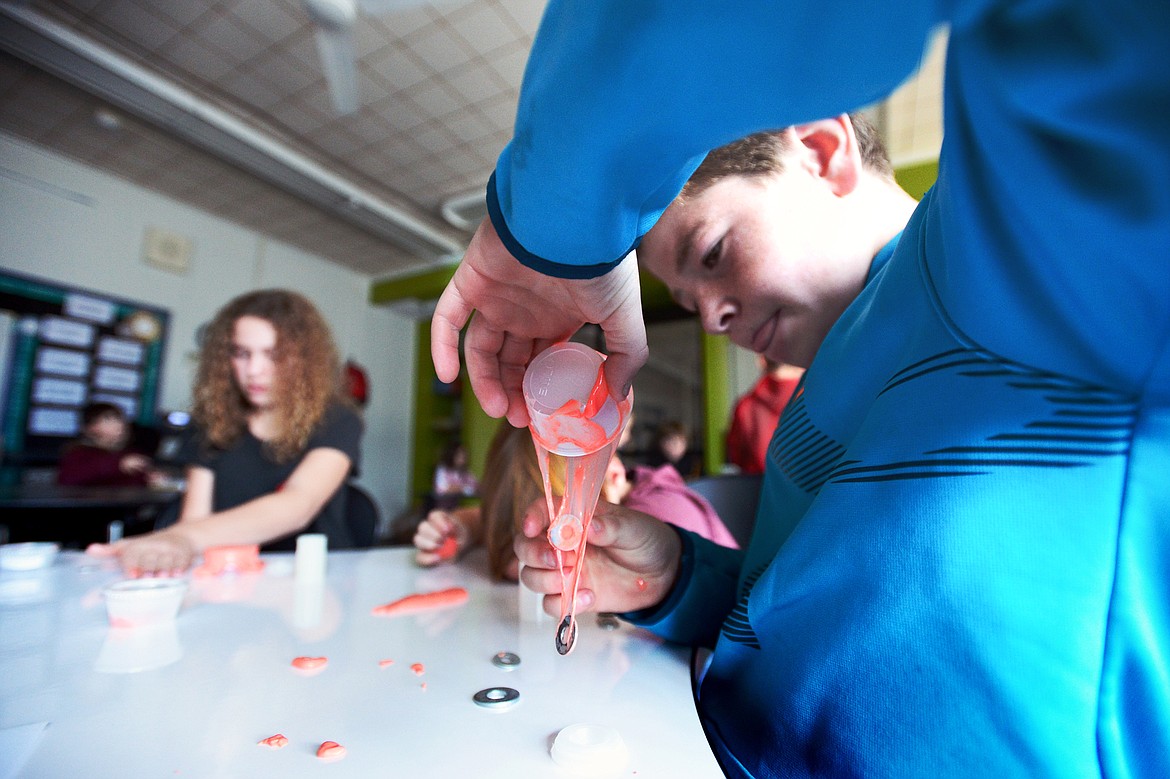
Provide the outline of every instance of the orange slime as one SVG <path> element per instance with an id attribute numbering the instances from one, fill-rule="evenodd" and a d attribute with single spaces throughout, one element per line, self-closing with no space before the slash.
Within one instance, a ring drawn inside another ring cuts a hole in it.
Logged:
<path id="1" fill-rule="evenodd" d="M 314 657 L 300 656 L 292 660 L 291 665 L 299 670 L 309 672 L 318 672 L 324 669 L 328 662 L 327 657 Z"/>
<path id="2" fill-rule="evenodd" d="M 257 745 L 265 746 L 274 749 L 278 749 L 287 745 L 288 739 L 282 734 L 278 734 L 266 738 L 259 741 Z"/>
<path id="3" fill-rule="evenodd" d="M 443 590 L 424 593 L 416 593 L 385 604 L 374 607 L 371 613 L 377 616 L 397 616 L 457 606 L 465 603 L 468 599 L 468 591 L 460 586 Z"/>
<path id="4" fill-rule="evenodd" d="M 456 554 L 458 550 L 458 546 L 454 536 L 447 536 L 436 551 L 439 560 L 445 561 L 453 558 Z"/>
<path id="5" fill-rule="evenodd" d="M 346 748 L 333 741 L 325 741 L 319 747 L 316 753 L 317 757 L 323 759 L 339 759 L 344 757 L 347 753 Z"/>

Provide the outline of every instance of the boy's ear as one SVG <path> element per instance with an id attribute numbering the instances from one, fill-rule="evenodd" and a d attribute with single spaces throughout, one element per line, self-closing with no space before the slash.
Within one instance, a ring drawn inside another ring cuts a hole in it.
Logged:
<path id="1" fill-rule="evenodd" d="M 826 180 L 835 195 L 842 196 L 850 194 L 857 187 L 862 167 L 860 152 L 851 121 L 846 113 L 836 117 L 793 126 L 792 131 L 801 145 L 810 153 L 806 158 L 814 174 Z"/>

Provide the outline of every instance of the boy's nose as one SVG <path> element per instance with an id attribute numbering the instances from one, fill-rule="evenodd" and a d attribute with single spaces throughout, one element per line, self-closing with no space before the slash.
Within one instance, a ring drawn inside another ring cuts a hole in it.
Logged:
<path id="1" fill-rule="evenodd" d="M 738 306 L 733 302 L 723 297 L 713 298 L 711 303 L 702 305 L 701 321 L 704 328 L 709 334 L 725 334 L 738 312 Z"/>

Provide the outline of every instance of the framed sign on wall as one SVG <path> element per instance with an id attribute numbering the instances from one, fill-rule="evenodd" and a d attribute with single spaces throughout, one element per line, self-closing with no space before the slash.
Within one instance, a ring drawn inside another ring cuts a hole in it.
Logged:
<path id="1" fill-rule="evenodd" d="M 81 410 L 90 402 L 106 401 L 122 408 L 129 420 L 146 429 L 155 425 L 164 351 L 170 316 L 166 309 L 41 279 L 0 271 L 0 433 L 6 465 L 47 465 L 55 462 L 63 445 L 81 432 Z"/>

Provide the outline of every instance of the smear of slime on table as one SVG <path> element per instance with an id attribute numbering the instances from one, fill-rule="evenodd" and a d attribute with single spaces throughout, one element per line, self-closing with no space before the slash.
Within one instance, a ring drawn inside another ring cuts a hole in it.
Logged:
<path id="1" fill-rule="evenodd" d="M 258 741 L 258 745 L 265 746 L 274 749 L 282 748 L 288 744 L 288 739 L 282 734 L 279 733 Z"/>
<path id="2" fill-rule="evenodd" d="M 417 676 L 422 676 L 425 672 L 425 666 L 421 663 L 415 662 L 410 667 L 411 671 Z"/>

